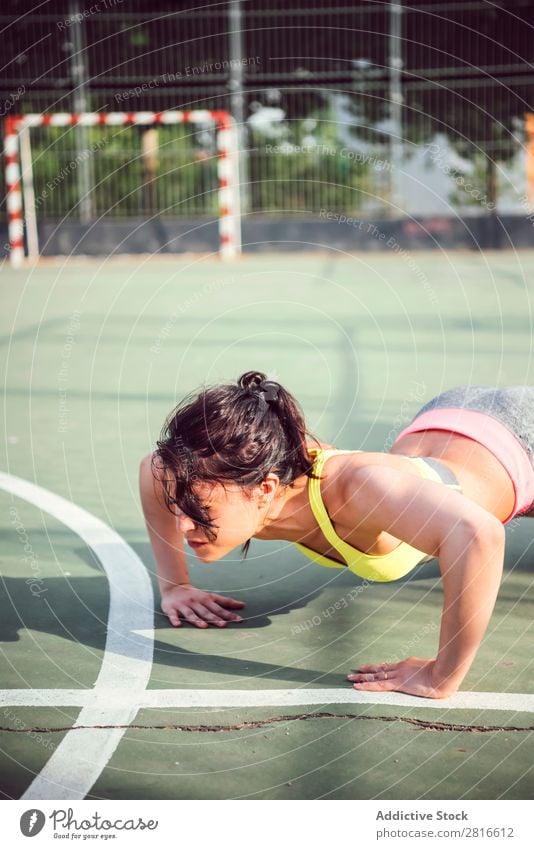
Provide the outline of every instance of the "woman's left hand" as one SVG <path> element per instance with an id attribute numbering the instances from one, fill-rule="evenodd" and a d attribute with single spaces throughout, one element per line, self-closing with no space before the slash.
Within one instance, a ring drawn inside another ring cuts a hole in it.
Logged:
<path id="1" fill-rule="evenodd" d="M 360 666 L 357 672 L 348 675 L 347 679 L 352 682 L 355 689 L 368 692 L 381 692 L 396 691 L 427 698 L 446 698 L 452 696 L 457 691 L 435 681 L 435 659 L 410 657 L 395 663 L 371 664 Z"/>

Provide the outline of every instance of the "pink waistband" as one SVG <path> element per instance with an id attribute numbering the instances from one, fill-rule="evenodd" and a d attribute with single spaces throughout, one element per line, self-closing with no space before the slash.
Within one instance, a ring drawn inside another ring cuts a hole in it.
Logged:
<path id="1" fill-rule="evenodd" d="M 515 502 L 513 511 L 503 524 L 511 519 L 515 515 L 524 511 L 534 502 L 534 470 L 527 453 L 519 441 L 511 431 L 495 418 L 482 412 L 458 408 L 436 408 L 421 414 L 396 437 L 395 443 L 404 435 L 429 429 L 434 429 L 454 432 L 472 439 L 486 447 L 499 461 L 507 471 L 513 486 L 515 495 Z"/>

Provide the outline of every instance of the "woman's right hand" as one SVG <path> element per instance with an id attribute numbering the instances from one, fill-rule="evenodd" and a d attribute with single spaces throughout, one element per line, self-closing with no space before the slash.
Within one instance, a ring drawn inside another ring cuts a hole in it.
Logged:
<path id="1" fill-rule="evenodd" d="M 244 602 L 199 589 L 187 584 L 175 586 L 163 592 L 161 598 L 161 608 L 173 626 L 181 627 L 181 619 L 199 628 L 206 628 L 211 624 L 220 627 L 225 627 L 228 622 L 242 622 L 242 617 L 232 611 L 246 606 Z"/>

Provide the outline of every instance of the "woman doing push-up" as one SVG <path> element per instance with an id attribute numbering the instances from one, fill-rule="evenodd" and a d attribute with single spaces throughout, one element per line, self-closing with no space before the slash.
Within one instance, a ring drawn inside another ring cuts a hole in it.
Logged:
<path id="1" fill-rule="evenodd" d="M 212 386 L 183 400 L 168 417 L 156 449 L 140 462 L 141 501 L 157 565 L 162 610 L 175 627 L 186 621 L 200 628 L 242 621 L 238 611 L 245 603 L 193 587 L 188 578 L 184 539 L 202 562 L 215 562 L 241 544 L 245 556 L 251 539 L 290 541 L 311 559 L 326 567 L 346 568 L 368 581 L 392 581 L 404 577 L 422 560 L 438 557 L 443 584 L 443 606 L 438 650 L 436 658 L 409 657 L 396 663 L 369 664 L 346 677 L 358 691 L 398 691 L 428 698 L 450 697 L 458 690 L 475 657 L 494 607 L 503 570 L 505 524 L 517 515 L 528 515 L 534 509 L 534 387 L 462 386 L 446 391 L 429 401 L 397 437 L 388 453 L 338 449 L 320 442 L 308 432 L 300 405 L 284 387 L 259 372 L 247 372 L 235 383 Z"/>

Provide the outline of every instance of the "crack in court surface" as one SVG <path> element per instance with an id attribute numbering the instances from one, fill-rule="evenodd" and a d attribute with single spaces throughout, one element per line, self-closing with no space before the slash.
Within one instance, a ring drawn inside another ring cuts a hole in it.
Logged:
<path id="1" fill-rule="evenodd" d="M 436 731 L 471 732 L 525 732 L 534 731 L 534 725 L 523 726 L 481 725 L 454 723 L 435 722 L 406 717 L 374 716 L 319 712 L 310 714 L 284 715 L 261 720 L 244 721 L 239 723 L 219 725 L 168 724 L 164 725 L 145 725 L 132 723 L 125 725 L 103 725 L 83 726 L 39 727 L 16 729 L 5 727 L 0 727 L 0 732 L 24 734 L 35 733 L 55 733 L 86 728 L 101 729 L 117 729 L 177 731 L 203 733 L 207 732 L 214 733 L 259 728 L 278 723 L 294 721 L 302 721 L 324 719 L 338 719 L 354 721 L 363 721 L 398 722 L 410 724 L 426 730 Z"/>

